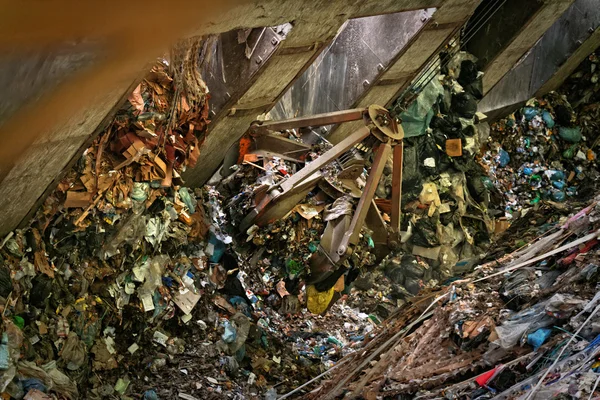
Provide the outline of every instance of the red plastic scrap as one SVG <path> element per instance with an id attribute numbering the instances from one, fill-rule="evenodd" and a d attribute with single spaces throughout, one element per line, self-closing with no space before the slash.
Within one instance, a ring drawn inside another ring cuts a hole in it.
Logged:
<path id="1" fill-rule="evenodd" d="M 596 246 L 600 241 L 597 239 L 593 239 L 588 242 L 580 249 L 565 257 L 559 262 L 564 265 L 568 265 L 572 263 L 579 254 L 583 254 L 588 252 Z"/>
<path id="2" fill-rule="evenodd" d="M 497 367 L 478 376 L 475 380 L 479 385 L 483 387 L 485 386 L 494 378 L 501 367 L 502 366 L 497 366 Z"/>

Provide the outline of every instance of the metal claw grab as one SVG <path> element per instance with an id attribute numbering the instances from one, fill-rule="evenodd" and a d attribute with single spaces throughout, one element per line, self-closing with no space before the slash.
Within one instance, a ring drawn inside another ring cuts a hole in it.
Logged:
<path id="1" fill-rule="evenodd" d="M 380 238 L 385 237 L 387 243 L 396 241 L 400 230 L 402 165 L 404 131 L 398 123 L 385 108 L 373 104 L 367 108 L 342 111 L 280 121 L 272 121 L 253 124 L 250 128 L 251 135 L 258 135 L 280 130 L 307 127 L 315 127 L 352 121 L 363 120 L 366 125 L 350 135 L 285 181 L 275 185 L 262 187 L 256 192 L 254 209 L 243 219 L 240 228 L 245 230 L 254 224 L 264 226 L 284 216 L 315 187 L 318 181 L 322 178 L 321 169 L 370 136 L 377 139 L 374 159 L 366 183 L 351 219 L 343 221 L 329 221 L 320 245 L 321 254 L 315 253 L 311 261 L 311 285 L 307 290 L 309 296 L 308 307 L 311 312 L 322 313 L 327 309 L 333 297 L 333 287 L 343 272 L 339 267 L 342 262 L 351 255 L 358 242 L 361 229 L 369 215 L 370 229 Z M 392 185 L 391 236 L 374 202 L 375 192 L 387 160 L 393 151 Z"/>

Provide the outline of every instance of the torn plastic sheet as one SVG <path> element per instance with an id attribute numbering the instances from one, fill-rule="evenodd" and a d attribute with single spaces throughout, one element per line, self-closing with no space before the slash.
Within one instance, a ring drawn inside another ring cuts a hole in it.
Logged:
<path id="1" fill-rule="evenodd" d="M 545 306 L 547 302 L 543 302 L 537 304 L 530 308 L 521 311 L 515 314 L 501 325 L 496 327 L 496 332 L 498 336 L 498 344 L 504 348 L 509 349 L 513 347 L 523 340 L 528 333 L 533 332 L 541 328 L 545 328 L 554 324 L 556 319 L 546 314 Z"/>
<path id="2" fill-rule="evenodd" d="M 417 99 L 405 111 L 400 114 L 405 137 L 412 137 L 424 135 L 429 126 L 434 114 L 434 105 L 437 101 L 440 95 L 444 94 L 444 90 L 438 79 L 432 79 L 430 82 L 417 97 Z"/>

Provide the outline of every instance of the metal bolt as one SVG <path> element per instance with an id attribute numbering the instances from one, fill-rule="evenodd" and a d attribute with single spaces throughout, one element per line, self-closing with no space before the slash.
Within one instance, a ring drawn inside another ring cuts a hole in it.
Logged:
<path id="1" fill-rule="evenodd" d="M 226 92 L 225 94 L 227 98 L 231 98 L 231 96 L 229 92 Z"/>
<path id="2" fill-rule="evenodd" d="M 280 42 L 276 39 L 278 38 L 272 38 L 271 42 L 274 46 L 278 44 Z"/>
<path id="3" fill-rule="evenodd" d="M 344 255 L 346 251 L 346 247 L 345 246 L 341 246 L 337 251 L 338 255 Z"/>
<path id="4" fill-rule="evenodd" d="M 369 80 L 364 80 L 363 83 L 363 87 L 365 87 L 365 88 L 369 86 L 370 84 Z"/>
<path id="5" fill-rule="evenodd" d="M 212 111 L 211 109 L 210 114 L 213 118 L 216 114 L 217 113 L 213 110 Z"/>
<path id="6" fill-rule="evenodd" d="M 385 69 L 384 65 L 380 63 L 380 64 L 377 65 L 377 69 L 380 73 L 381 72 Z"/>
<path id="7" fill-rule="evenodd" d="M 258 56 L 256 60 L 256 64 L 258 64 L 262 63 L 263 60 L 262 57 Z"/>
<path id="8" fill-rule="evenodd" d="M 591 26 L 588 30 L 588 33 L 592 34 L 593 32 L 594 34 L 595 29 L 592 27 Z"/>

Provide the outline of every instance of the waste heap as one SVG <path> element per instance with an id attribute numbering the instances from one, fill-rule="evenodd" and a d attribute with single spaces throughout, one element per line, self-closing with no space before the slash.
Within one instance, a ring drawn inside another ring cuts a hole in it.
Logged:
<path id="1" fill-rule="evenodd" d="M 184 186 L 180 173 L 197 162 L 208 122 L 208 90 L 197 72 L 207 46 L 206 42 L 192 39 L 175 48 L 168 61 L 160 60 L 137 86 L 113 120 L 62 179 L 26 228 L 14 231 L 0 242 L 0 301 L 3 317 L 0 332 L 0 394 L 4 399 L 90 399 L 248 398 L 280 390 L 289 390 L 335 363 L 375 332 L 379 319 L 342 304 L 335 305 L 330 316 L 317 318 L 300 309 L 298 302 L 284 300 L 294 288 L 275 277 L 270 279 L 233 251 L 232 227 L 222 205 L 223 195 L 209 187 L 193 190 Z"/>
<path id="2" fill-rule="evenodd" d="M 384 311 L 381 303 L 374 305 L 388 317 L 394 306 L 401 304 L 429 285 L 435 285 L 454 275 L 469 270 L 490 245 L 491 237 L 496 231 L 496 219 L 502 215 L 501 203 L 497 191 L 476 158 L 480 148 L 488 140 L 489 128 L 484 115 L 477 112 L 477 100 L 482 97 L 482 73 L 477 70 L 476 59 L 467 53 L 461 51 L 445 64 L 443 70 L 430 81 L 417 81 L 413 90 L 420 93 L 412 103 L 395 105 L 402 110 L 400 116 L 405 133 L 404 165 L 402 195 L 402 248 L 385 260 L 380 271 L 365 280 L 357 282 L 357 286 L 380 292 L 388 310 Z M 391 198 L 391 167 L 379 185 L 377 203 L 383 211 Z"/>
<path id="3" fill-rule="evenodd" d="M 519 398 L 546 399 L 562 393 L 584 398 L 592 394 L 598 381 L 597 369 L 600 355 L 600 314 L 600 293 L 598 289 L 598 236 L 600 232 L 600 207 L 595 203 L 569 217 L 560 217 L 536 240 L 500 258 L 477 267 L 474 273 L 443 286 L 424 292 L 402 307 L 385 323 L 382 331 L 360 351 L 343 358 L 331 372 L 331 378 L 305 397 L 325 399 L 343 395 L 366 398 L 408 396 L 421 399 L 447 398 L 508 399 Z M 538 231 L 545 227 L 532 225 L 530 229 Z"/>
<path id="4" fill-rule="evenodd" d="M 563 202 L 570 198 L 584 199 L 595 195 L 595 183 L 598 178 L 597 159 L 595 149 L 599 139 L 597 126 L 598 110 L 598 58 L 596 54 L 592 54 L 567 81 L 558 93 L 551 93 L 542 99 L 532 99 L 520 110 L 495 124 L 493 128 L 489 148 L 482 157 L 482 163 L 486 168 L 494 184 L 505 196 L 505 216 L 508 220 L 515 219 L 541 200 L 550 200 L 556 202 Z"/>
<path id="5" fill-rule="evenodd" d="M 304 388 L 305 398 L 325 399 L 343 396 L 352 398 L 497 399 L 595 398 L 600 380 L 600 315 L 599 266 L 600 208 L 597 195 L 595 149 L 597 142 L 598 106 L 600 102 L 597 69 L 598 58 L 593 53 L 558 91 L 540 99 L 531 99 L 524 108 L 492 126 L 490 143 L 479 159 L 499 193 L 507 193 L 496 203 L 506 207 L 506 219 L 496 245 L 476 266 L 474 272 L 462 277 L 455 277 L 436 287 L 428 288 L 399 308 L 383 325 L 381 332 L 360 351 L 345 357 L 334 366 L 327 381 Z"/>

